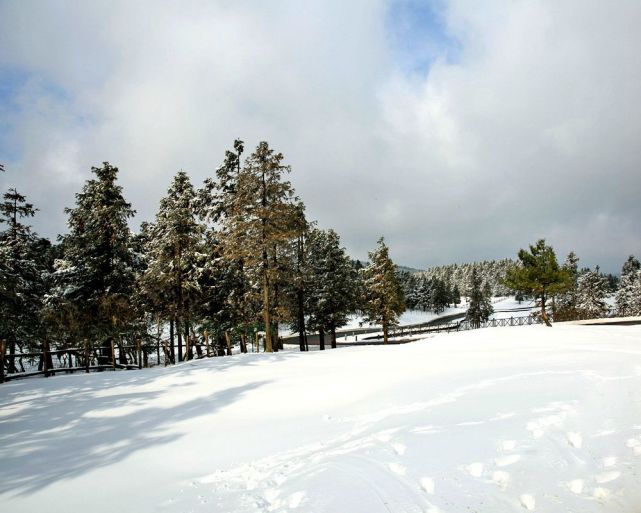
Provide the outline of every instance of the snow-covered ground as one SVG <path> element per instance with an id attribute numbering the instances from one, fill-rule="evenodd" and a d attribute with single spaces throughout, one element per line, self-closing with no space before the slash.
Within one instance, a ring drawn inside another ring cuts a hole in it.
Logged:
<path id="1" fill-rule="evenodd" d="M 356 347 L 310 353 L 251 354 L 189 362 L 168 368 L 32 379 L 0 385 L 0 511 L 16 513 L 46 510 L 66 513 L 111 512 L 302 512 L 392 513 L 409 512 L 603 512 L 636 513 L 641 505 L 641 326 L 595 326 L 555 325 L 488 329 L 440 335 L 402 346 Z"/>
<path id="2" fill-rule="evenodd" d="M 536 305 L 536 301 L 532 300 L 524 300 L 519 302 L 512 296 L 503 297 L 493 298 L 492 305 L 494 309 L 494 313 L 490 317 L 490 319 L 501 319 L 513 317 L 521 317 L 530 315 L 531 312 L 538 311 L 538 307 Z"/>
<path id="3" fill-rule="evenodd" d="M 406 310 L 399 318 L 399 326 L 406 326 L 428 322 L 440 317 L 446 316 L 458 313 L 464 313 L 466 309 L 460 306 L 447 308 L 442 312 L 438 314 L 431 311 L 411 310 Z M 378 327 L 378 325 L 369 323 L 365 321 L 363 316 L 357 315 L 351 315 L 348 319 L 348 323 L 344 326 L 340 327 L 340 331 L 354 330 L 361 328 Z M 295 335 L 297 334 L 288 329 L 285 325 L 279 328 L 279 334 L 284 337 Z"/>

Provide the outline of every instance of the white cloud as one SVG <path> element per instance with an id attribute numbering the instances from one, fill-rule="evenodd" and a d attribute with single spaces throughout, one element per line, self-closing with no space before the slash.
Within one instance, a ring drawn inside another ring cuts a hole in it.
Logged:
<path id="1" fill-rule="evenodd" d="M 107 160 L 120 167 L 126 194 L 142 218 L 151 218 L 171 176 L 180 168 L 189 171 L 195 183 L 210 175 L 235 137 L 243 137 L 250 147 L 265 138 L 293 165 L 292 179 L 310 214 L 324 226 L 335 227 L 354 255 L 363 257 L 380 235 L 385 235 L 398 262 L 415 265 L 514 255 L 518 247 L 546 235 L 562 253 L 574 248 L 590 264 L 599 262 L 614 271 L 629 252 L 641 252 L 639 230 L 629 219 L 639 219 L 641 104 L 637 100 L 641 64 L 635 52 L 641 47 L 641 6 L 636 2 L 549 1 L 477 2 L 453 0 L 445 6 L 446 27 L 461 45 L 455 62 L 437 58 L 422 77 L 404 75 L 395 59 L 386 26 L 386 0 L 348 2 L 52 2 L 13 1 L 0 4 L 0 65 L 33 73 L 33 83 L 22 91 L 10 141 L 20 150 L 8 173 L 42 210 L 37 226 L 47 235 L 63 230 L 62 206 L 69 206 L 91 166 Z M 600 235 L 586 238 L 586 229 Z"/>

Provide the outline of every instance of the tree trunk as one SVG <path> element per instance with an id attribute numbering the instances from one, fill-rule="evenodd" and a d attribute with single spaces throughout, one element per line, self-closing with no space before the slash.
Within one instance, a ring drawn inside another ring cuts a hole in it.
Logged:
<path id="1" fill-rule="evenodd" d="M 174 318 L 170 319 L 170 347 L 171 363 L 175 363 L 175 354 L 174 345 L 175 341 L 174 326 Z"/>
<path id="2" fill-rule="evenodd" d="M 8 370 L 8 374 L 17 373 L 17 369 L 15 365 L 16 343 L 13 339 L 10 343 L 9 347 Z"/>
<path id="3" fill-rule="evenodd" d="M 304 312 L 304 284 L 301 274 L 301 266 L 304 256 L 303 237 L 302 235 L 298 237 L 297 246 L 297 265 L 298 277 L 300 281 L 297 290 L 297 316 L 299 332 L 299 341 L 300 351 L 305 351 L 309 348 L 306 347 L 305 323 Z"/>
<path id="4" fill-rule="evenodd" d="M 269 297 L 270 291 L 266 271 L 264 268 L 263 273 L 263 318 L 265 329 L 265 351 L 272 353 L 273 349 L 271 333 L 270 302 Z M 266 259 L 267 261 L 266 251 L 264 251 L 264 265 L 267 266 Z"/>
<path id="5" fill-rule="evenodd" d="M 321 328 L 319 328 L 319 338 L 320 350 L 325 350 L 325 345 L 324 330 L 321 326 Z"/>
<path id="6" fill-rule="evenodd" d="M 227 356 L 231 356 L 232 354 L 232 349 L 231 340 L 228 332 L 226 330 L 225 332 L 225 338 L 226 344 Z"/>
<path id="7" fill-rule="evenodd" d="M 178 362 L 182 362 L 183 360 L 183 343 L 182 338 L 181 325 L 180 321 L 177 318 L 175 321 L 175 329 L 177 337 L 178 349 Z"/>
<path id="8" fill-rule="evenodd" d="M 240 347 L 241 353 L 245 354 L 248 352 L 247 349 L 246 337 L 244 333 L 241 333 L 240 338 Z"/>
<path id="9" fill-rule="evenodd" d="M 6 344 L 4 340 L 0 340 L 0 383 L 4 382 L 5 362 L 5 356 Z"/>
<path id="10" fill-rule="evenodd" d="M 388 344 L 388 336 L 389 326 L 387 320 L 385 320 L 384 319 L 383 324 L 384 343 L 384 344 Z"/>
<path id="11" fill-rule="evenodd" d="M 119 358 L 120 364 L 127 365 L 128 363 L 127 357 L 126 355 L 126 351 L 123 346 L 122 341 L 120 341 L 119 346 Z"/>
<path id="12" fill-rule="evenodd" d="M 337 348 L 336 331 L 336 327 L 334 323 L 332 323 L 331 328 L 331 348 L 333 349 Z"/>
<path id="13" fill-rule="evenodd" d="M 282 349 L 282 345 L 280 340 L 278 328 L 278 322 L 275 322 L 272 328 L 272 342 L 275 353 Z"/>
<path id="14" fill-rule="evenodd" d="M 88 339 L 84 339 L 84 349 L 85 369 L 86 373 L 89 373 L 89 368 L 90 364 L 89 359 L 89 344 Z"/>
<path id="15" fill-rule="evenodd" d="M 184 320 L 184 334 L 186 357 L 187 360 L 193 360 L 193 343 L 189 331 L 189 322 Z"/>
<path id="16" fill-rule="evenodd" d="M 48 344 L 46 339 L 45 339 L 42 344 L 43 356 L 42 358 L 43 362 L 43 366 L 44 376 L 47 377 L 49 376 L 49 368 L 50 370 L 48 359 L 48 351 L 49 349 Z"/>
<path id="17" fill-rule="evenodd" d="M 542 294 L 541 297 L 541 315 L 543 320 L 548 327 L 552 327 L 552 325 L 546 312 L 546 298 L 544 294 Z"/>

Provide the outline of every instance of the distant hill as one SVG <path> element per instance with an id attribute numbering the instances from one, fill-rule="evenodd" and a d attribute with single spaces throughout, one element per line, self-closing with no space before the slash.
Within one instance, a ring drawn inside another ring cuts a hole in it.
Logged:
<path id="1" fill-rule="evenodd" d="M 396 268 L 398 272 L 404 271 L 413 274 L 417 274 L 423 272 L 422 270 L 417 269 L 406 266 L 400 265 L 396 265 Z"/>

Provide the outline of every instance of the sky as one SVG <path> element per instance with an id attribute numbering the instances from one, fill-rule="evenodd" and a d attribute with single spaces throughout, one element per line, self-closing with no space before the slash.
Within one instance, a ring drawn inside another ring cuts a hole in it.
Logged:
<path id="1" fill-rule="evenodd" d="M 543 237 L 554 246 L 561 260 L 572 249 L 581 257 L 581 264 L 617 273 L 628 254 L 641 255 L 641 30 L 641 3 L 637 0 L 422 0 L 333 0 L 301 2 L 297 0 L 126 1 L 0 0 L 0 160 L 8 170 L 0 179 L 0 188 L 15 187 L 40 209 L 32 223 L 39 234 L 53 238 L 67 229 L 64 207 L 74 206 L 74 195 L 91 176 L 91 167 L 107 161 L 119 168 L 125 196 L 138 212 L 131 228 L 152 219 L 174 173 L 185 169 L 197 187 L 213 174 L 236 137 L 245 140 L 247 153 L 263 140 L 282 153 L 292 168 L 290 179 L 307 208 L 308 218 L 337 231 L 351 256 L 363 259 L 384 235 L 396 263 L 416 267 L 516 256 L 518 249 Z"/>

